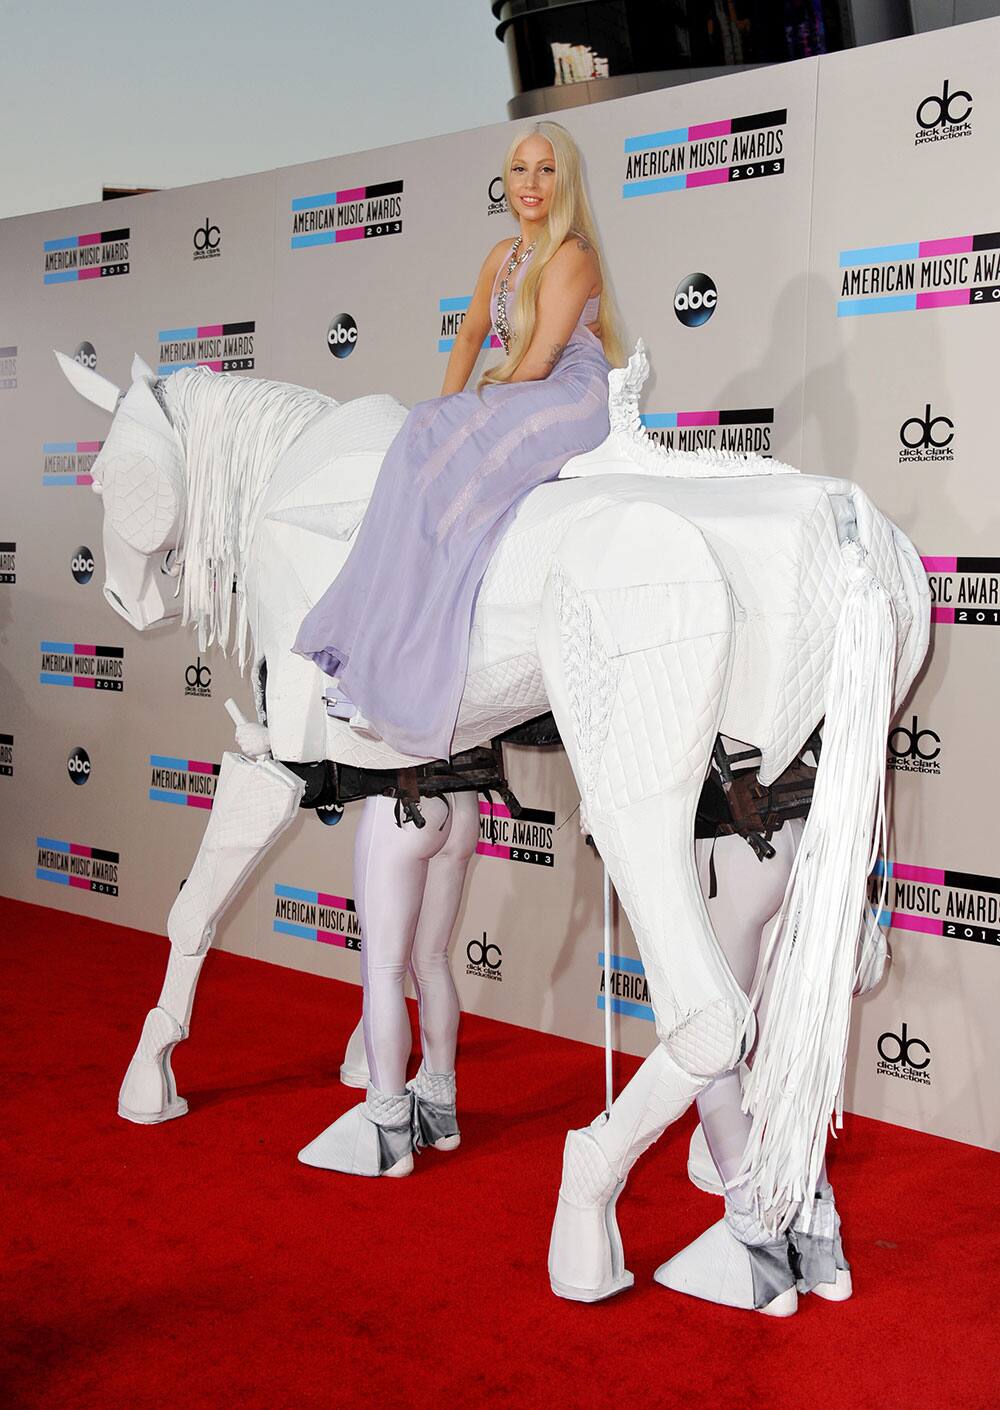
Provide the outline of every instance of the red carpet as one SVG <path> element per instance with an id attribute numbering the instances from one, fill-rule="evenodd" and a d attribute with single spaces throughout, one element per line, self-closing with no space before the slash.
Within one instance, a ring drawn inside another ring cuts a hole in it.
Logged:
<path id="1" fill-rule="evenodd" d="M 639 1164 L 618 1209 L 635 1290 L 590 1308 L 559 1301 L 548 1290 L 544 1261 L 565 1129 L 591 1119 L 600 1103 L 603 1057 L 594 1048 L 467 1016 L 459 1062 L 463 1147 L 454 1155 L 425 1154 L 408 1180 L 370 1181 L 317 1172 L 296 1163 L 296 1150 L 357 1098 L 334 1079 L 343 1043 L 357 1016 L 358 989 L 220 953 L 207 961 L 191 1039 L 176 1052 L 174 1066 L 191 1115 L 161 1127 L 139 1128 L 116 1119 L 114 1098 L 145 1013 L 157 996 L 167 942 L 36 907 L 0 901 L 7 996 L 3 1123 L 5 1184 L 16 1192 L 5 1219 L 3 1406 L 63 1410 L 374 1408 L 513 1406 L 544 1410 L 683 1406 L 704 1410 L 980 1410 L 998 1405 L 996 1155 L 852 1117 L 831 1161 L 858 1293 L 840 1307 L 806 1298 L 787 1323 L 705 1305 L 652 1285 L 652 1269 L 717 1218 L 718 1201 L 691 1188 L 683 1173 L 689 1118 Z"/>

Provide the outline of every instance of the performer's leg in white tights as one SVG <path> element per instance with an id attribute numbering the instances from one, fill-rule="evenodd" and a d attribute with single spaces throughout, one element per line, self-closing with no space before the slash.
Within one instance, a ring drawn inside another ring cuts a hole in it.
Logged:
<path id="1" fill-rule="evenodd" d="M 355 895 L 362 931 L 363 1016 L 366 1049 L 372 1086 L 387 1094 L 404 1093 L 411 1037 L 404 995 L 406 973 L 411 967 L 418 992 L 425 1066 L 432 1073 L 453 1073 L 459 1005 L 446 954 L 459 907 L 467 866 L 478 836 L 478 807 L 475 794 L 458 794 L 448 799 L 433 797 L 420 801 L 426 825 L 419 829 L 410 821 L 397 825 L 395 801 L 387 797 L 367 798 L 355 845 L 354 876 Z"/>
<path id="2" fill-rule="evenodd" d="M 714 856 L 712 840 L 700 840 L 696 847 L 700 879 L 715 932 L 737 984 L 749 994 L 756 973 L 764 932 L 780 906 L 802 830 L 801 820 L 789 821 L 770 839 L 777 855 L 761 862 L 746 841 L 735 834 L 718 839 L 714 844 L 715 897 L 710 897 L 709 859 Z M 736 1069 L 715 1079 L 697 1096 L 698 1111 L 709 1149 L 720 1176 L 726 1185 L 738 1174 L 752 1119 L 741 1108 L 741 1081 Z M 744 1190 L 729 1189 L 730 1199 L 741 1206 Z M 757 1014 L 758 1032 L 764 1015 L 759 1006 Z"/>

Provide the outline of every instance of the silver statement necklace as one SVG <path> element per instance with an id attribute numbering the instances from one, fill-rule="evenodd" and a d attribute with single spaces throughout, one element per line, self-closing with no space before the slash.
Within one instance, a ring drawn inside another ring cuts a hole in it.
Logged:
<path id="1" fill-rule="evenodd" d="M 513 335 L 510 328 L 507 313 L 507 302 L 509 290 L 509 280 L 519 265 L 528 258 L 535 246 L 533 241 L 520 255 L 518 252 L 524 236 L 519 235 L 514 242 L 505 272 L 498 287 L 496 306 L 496 330 L 504 348 L 505 353 L 509 355 Z"/>

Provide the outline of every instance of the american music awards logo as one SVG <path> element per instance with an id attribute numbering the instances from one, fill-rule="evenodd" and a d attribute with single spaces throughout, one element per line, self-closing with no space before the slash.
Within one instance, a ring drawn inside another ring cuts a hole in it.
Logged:
<path id="1" fill-rule="evenodd" d="M 43 487 L 89 486 L 93 484 L 92 466 L 103 446 L 104 441 L 53 441 L 43 443 L 42 448 L 43 467 L 42 472 Z"/>
<path id="2" fill-rule="evenodd" d="M 158 374 L 165 375 L 194 366 L 204 366 L 216 372 L 241 372 L 253 370 L 255 366 L 255 320 L 201 325 L 162 330 L 158 333 L 159 351 Z"/>
<path id="3" fill-rule="evenodd" d="M 837 307 L 838 317 L 844 317 L 970 306 L 1000 306 L 1000 231 L 845 250 L 839 253 L 840 297 Z"/>
<path id="4" fill-rule="evenodd" d="M 668 450 L 689 451 L 704 449 L 729 451 L 770 456 L 774 416 L 774 408 L 749 408 L 694 411 L 651 412 L 642 415 L 640 419 L 645 429 Z"/>
<path id="5" fill-rule="evenodd" d="M 471 295 L 439 298 L 438 352 L 450 352 L 454 344 L 455 337 L 464 320 L 471 302 Z M 490 331 L 481 345 L 481 350 L 502 349 L 502 344 L 498 336 Z"/>
<path id="6" fill-rule="evenodd" d="M 130 274 L 130 228 L 61 237 L 44 241 L 44 284 L 58 284 L 90 279 Z"/>
<path id="7" fill-rule="evenodd" d="M 628 956 L 612 955 L 610 966 L 611 1012 L 651 1022 L 655 1020 L 643 967 L 640 960 Z M 600 976 L 597 997 L 597 1009 L 603 1012 L 606 1005 L 604 962 L 605 958 L 603 952 L 596 956 L 600 967 Z"/>
<path id="8" fill-rule="evenodd" d="M 17 369 L 18 347 L 14 345 L 0 347 L 0 391 L 17 389 Z"/>
<path id="9" fill-rule="evenodd" d="M 16 584 L 16 542 L 0 542 L 0 584 Z"/>
<path id="10" fill-rule="evenodd" d="M 14 735 L 6 733 L 0 733 L 0 776 L 13 776 L 14 770 Z"/>
<path id="11" fill-rule="evenodd" d="M 402 233 L 403 219 L 403 181 L 399 180 L 295 198 L 291 201 L 291 217 L 290 246 L 292 250 Z"/>
<path id="12" fill-rule="evenodd" d="M 121 693 L 124 689 L 124 648 L 111 646 L 91 645 L 49 641 L 42 641 L 40 645 L 41 657 L 40 683 L 93 689 Z"/>
<path id="13" fill-rule="evenodd" d="M 972 136 L 971 119 L 973 104 L 972 94 L 966 89 L 952 89 L 951 80 L 946 78 L 940 92 L 927 95 L 918 104 L 915 112 L 916 126 L 914 140 L 914 146 Z"/>
<path id="14" fill-rule="evenodd" d="M 925 403 L 921 413 L 910 417 L 902 423 L 899 429 L 899 463 L 951 462 L 954 458 L 953 444 L 956 426 L 952 419 L 932 409 L 931 403 Z"/>
<path id="15" fill-rule="evenodd" d="M 731 185 L 753 179 L 783 174 L 785 167 L 783 152 L 788 110 L 780 109 L 673 129 L 630 136 L 624 140 L 625 168 L 622 197 L 630 198 L 724 184 Z"/>
<path id="16" fill-rule="evenodd" d="M 212 809 L 221 765 L 210 762 L 176 758 L 171 756 L 150 755 L 149 760 L 150 773 L 148 795 L 151 801 L 205 809 Z"/>
<path id="17" fill-rule="evenodd" d="M 880 885 L 884 876 L 888 884 L 886 906 L 879 916 L 879 925 L 905 931 L 1000 946 L 1000 877 L 880 860 L 873 871 L 874 885 Z"/>
<path id="18" fill-rule="evenodd" d="M 955 556 L 922 556 L 921 560 L 928 577 L 932 603 L 931 622 L 953 625 L 1000 625 L 1000 558 Z"/>
<path id="19" fill-rule="evenodd" d="M 272 929 L 276 933 L 307 939 L 342 948 L 359 951 L 361 947 L 361 928 L 352 898 L 280 884 L 274 884 L 274 915 Z"/>
<path id="20" fill-rule="evenodd" d="M 506 805 L 480 800 L 480 836 L 476 851 L 478 855 L 550 867 L 554 866 L 553 839 L 555 816 L 551 811 L 523 808 L 519 817 L 515 819 Z"/>
<path id="21" fill-rule="evenodd" d="M 36 841 L 36 879 L 116 897 L 119 893 L 120 854 L 115 851 L 57 839 L 38 837 Z"/>

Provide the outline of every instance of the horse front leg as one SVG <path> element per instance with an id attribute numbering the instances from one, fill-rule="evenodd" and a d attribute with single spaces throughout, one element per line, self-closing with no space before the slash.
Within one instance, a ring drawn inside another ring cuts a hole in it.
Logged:
<path id="1" fill-rule="evenodd" d="M 185 1115 L 189 1107 L 185 1099 L 178 1096 L 170 1059 L 175 1045 L 187 1037 L 197 981 L 217 923 L 263 855 L 295 817 L 303 791 L 303 782 L 278 762 L 226 752 L 223 757 L 211 815 L 193 866 L 169 913 L 167 927 L 171 948 L 166 975 L 156 1007 L 147 1014 L 138 1045 L 119 1092 L 118 1115 L 139 1124 L 154 1124 Z"/>
<path id="2" fill-rule="evenodd" d="M 664 508 L 626 503 L 605 508 L 575 525 L 561 545 L 544 595 L 538 645 L 547 692 L 581 792 L 585 817 L 632 924 L 648 982 L 659 1044 L 606 1114 L 567 1137 L 560 1194 L 550 1248 L 550 1279 L 557 1294 L 578 1300 L 595 1301 L 629 1286 L 613 1205 L 636 1159 L 716 1075 L 736 1065 L 752 1035 L 752 1015 L 716 941 L 698 882 L 694 853 L 694 813 L 724 706 L 732 638 L 732 612 L 728 586 L 699 532 Z"/>

